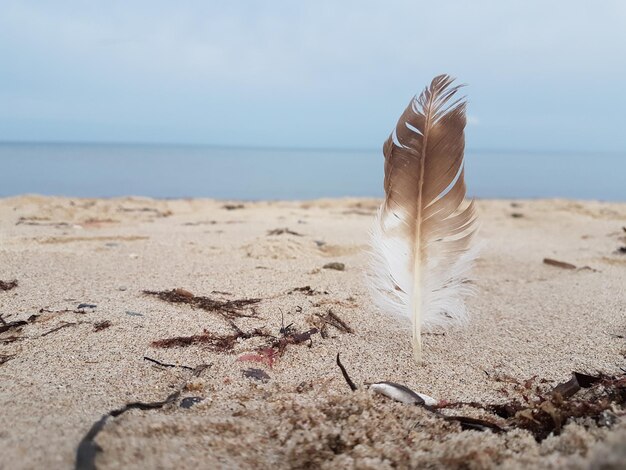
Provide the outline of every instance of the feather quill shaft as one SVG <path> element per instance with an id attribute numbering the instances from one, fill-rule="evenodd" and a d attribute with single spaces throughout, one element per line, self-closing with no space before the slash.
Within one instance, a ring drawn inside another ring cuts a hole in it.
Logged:
<path id="1" fill-rule="evenodd" d="M 476 229 L 476 216 L 473 202 L 467 203 L 463 169 L 464 157 L 465 99 L 456 97 L 459 88 L 447 74 L 435 78 L 419 97 L 412 99 L 383 148 L 385 159 L 385 199 L 380 208 L 372 233 L 373 256 L 370 277 L 377 299 L 382 308 L 410 318 L 412 325 L 412 339 L 415 359 L 421 361 L 421 328 L 466 320 L 466 312 L 463 297 L 468 291 L 467 274 L 476 255 L 471 245 Z"/>

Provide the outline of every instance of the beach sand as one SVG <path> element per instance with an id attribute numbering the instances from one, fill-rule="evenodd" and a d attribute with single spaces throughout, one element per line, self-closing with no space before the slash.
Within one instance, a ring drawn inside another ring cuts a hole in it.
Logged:
<path id="1" fill-rule="evenodd" d="M 440 410 L 442 414 L 475 416 L 503 426 L 505 432 L 467 430 L 423 407 L 398 403 L 367 389 L 368 382 L 393 381 L 447 402 L 505 403 L 515 400 L 531 405 L 575 372 L 621 376 L 626 365 L 626 257 L 618 249 L 626 244 L 626 204 L 556 200 L 516 201 L 478 201 L 483 251 L 474 271 L 476 295 L 468 299 L 470 324 L 423 335 L 424 363 L 414 364 L 407 322 L 382 314 L 371 302 L 364 281 L 369 230 L 379 201 L 354 199 L 283 202 L 229 203 L 209 200 L 77 199 L 24 196 L 0 200 L 0 281 L 18 281 L 0 292 L 0 313 L 7 328 L 0 335 L 0 468 L 72 468 L 80 441 L 100 417 L 131 402 L 159 402 L 180 390 L 162 407 L 135 409 L 108 419 L 96 437 L 98 468 L 520 468 L 626 468 L 626 422 L 623 405 L 612 404 L 601 419 L 584 416 L 567 421 L 559 432 L 540 439 L 499 416 L 470 407 Z M 248 307 L 229 303 L 224 311 L 207 311 L 194 295 L 218 300 L 261 299 Z M 206 343 L 160 348 L 152 342 L 179 336 L 203 335 Z M 335 362 L 337 353 L 359 390 L 351 392 Z M 143 292 L 179 290 L 173 303 Z M 543 263 L 544 257 L 570 263 L 578 268 L 568 269 Z M 80 465 L 89 465 L 89 450 L 96 449 L 86 441 Z M 328 263 L 344 263 L 344 270 L 324 268 Z M 329 310 L 349 328 L 329 317 Z M 233 341 L 214 339 L 220 333 Z M 171 365 L 163 367 L 143 357 Z"/>

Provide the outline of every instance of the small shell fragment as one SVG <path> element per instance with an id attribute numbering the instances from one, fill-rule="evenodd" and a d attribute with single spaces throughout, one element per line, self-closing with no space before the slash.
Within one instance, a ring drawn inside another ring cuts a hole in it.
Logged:
<path id="1" fill-rule="evenodd" d="M 371 384 L 369 388 L 376 393 L 381 394 L 399 402 L 407 404 L 423 405 L 428 406 L 435 406 L 439 403 L 437 400 L 427 395 L 415 392 L 407 387 L 403 385 L 391 382 L 379 382 L 377 383 Z"/>

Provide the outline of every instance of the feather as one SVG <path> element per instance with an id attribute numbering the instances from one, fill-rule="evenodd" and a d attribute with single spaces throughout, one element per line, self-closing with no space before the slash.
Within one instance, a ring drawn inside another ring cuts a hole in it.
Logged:
<path id="1" fill-rule="evenodd" d="M 435 78 L 420 96 L 412 99 L 383 148 L 385 176 L 384 180 L 385 198 L 379 210 L 372 232 L 372 264 L 369 274 L 376 300 L 383 309 L 411 319 L 414 354 L 417 361 L 421 361 L 421 329 L 467 320 L 467 314 L 463 298 L 470 290 L 467 275 L 476 256 L 472 241 L 476 232 L 476 215 L 474 203 L 465 201 L 464 156 L 465 98 L 457 98 L 459 86 L 453 85 L 453 79 L 444 74 Z"/>

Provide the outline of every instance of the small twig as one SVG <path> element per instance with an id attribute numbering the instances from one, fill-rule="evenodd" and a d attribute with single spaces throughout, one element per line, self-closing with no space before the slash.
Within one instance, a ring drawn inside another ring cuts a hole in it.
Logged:
<path id="1" fill-rule="evenodd" d="M 357 387 L 351 379 L 348 374 L 345 368 L 341 362 L 340 359 L 340 355 L 341 354 L 337 353 L 336 362 L 340 369 L 344 378 L 346 381 L 348 385 L 353 392 L 357 390 Z"/>
<path id="2" fill-rule="evenodd" d="M 576 269 L 576 266 L 570 263 L 557 260 L 549 258 L 544 258 L 542 263 L 549 265 L 557 267 L 564 269 Z"/>
<path id="3" fill-rule="evenodd" d="M 79 323 L 68 322 L 70 323 L 65 323 L 44 333 L 40 335 L 43 337 L 55 332 L 59 330 L 70 326 L 74 326 L 78 324 Z"/>
<path id="4" fill-rule="evenodd" d="M 28 321 L 20 320 L 21 321 L 4 322 L 6 321 L 1 322 L 4 324 L 0 327 L 0 333 L 3 333 L 10 330 L 14 328 L 17 328 L 25 325 L 28 324 Z"/>
<path id="5" fill-rule="evenodd" d="M 0 365 L 1 365 L 7 362 L 15 357 L 15 355 L 6 355 L 0 354 Z"/>
<path id="6" fill-rule="evenodd" d="M 192 367 L 191 367 L 183 365 L 172 364 L 164 363 L 152 358 L 145 356 L 144 355 L 143 359 L 150 362 L 154 363 L 160 366 L 167 367 L 178 367 L 183 368 L 189 370 L 196 370 Z"/>
<path id="7" fill-rule="evenodd" d="M 332 325 L 336 327 L 337 329 L 342 330 L 347 333 L 353 333 L 353 331 L 351 327 L 340 318 L 330 309 L 329 308 L 327 314 L 329 318 L 333 320 L 333 321 Z"/>

